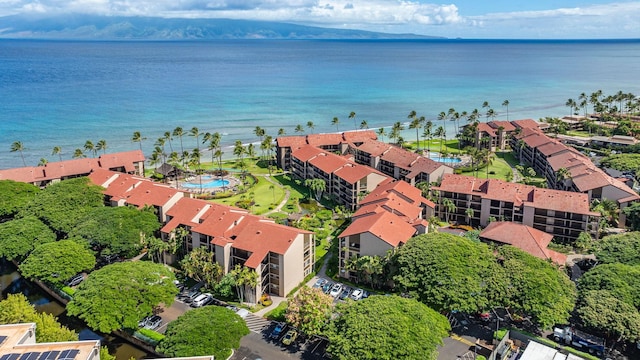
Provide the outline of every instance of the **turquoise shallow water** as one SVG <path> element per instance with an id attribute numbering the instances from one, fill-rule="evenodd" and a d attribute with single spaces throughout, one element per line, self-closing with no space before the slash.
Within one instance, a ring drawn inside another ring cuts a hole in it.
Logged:
<path id="1" fill-rule="evenodd" d="M 506 108 L 500 104 L 509 99 L 509 119 L 567 115 L 566 99 L 601 89 L 608 95 L 619 91 L 640 93 L 640 41 L 325 41 L 247 40 L 192 42 L 69 42 L 0 40 L 0 168 L 22 166 L 21 156 L 8 150 L 12 141 L 23 141 L 27 164 L 36 165 L 40 158 L 58 159 L 50 154 L 53 146 L 61 146 L 63 158 L 70 158 L 75 148 L 82 148 L 86 140 L 106 139 L 109 151 L 131 150 L 139 146 L 131 142 L 132 133 L 139 130 L 146 139 L 141 146 L 149 154 L 156 138 L 180 125 L 187 131 L 195 126 L 202 132 L 222 132 L 225 146 L 240 140 L 246 143 L 259 141 L 252 131 L 258 125 L 274 136 L 280 127 L 293 134 L 296 125 L 314 121 L 315 128 L 306 132 L 328 132 L 337 130 L 330 122 L 335 115 L 340 119 L 339 130 L 354 129 L 364 119 L 372 129 L 387 126 L 397 121 L 406 121 L 408 112 L 413 110 L 435 122 L 438 113 L 452 108 L 470 111 L 488 101 L 499 114 L 498 119 L 506 119 Z M 184 150 L 196 148 L 196 138 L 184 135 Z M 415 139 L 415 132 L 408 131 L 403 135 L 408 139 Z M 173 139 L 172 148 L 180 150 L 179 139 Z M 352 110 L 357 114 L 355 123 L 347 117 Z M 232 156 L 232 149 L 226 148 L 226 156 Z M 448 122 L 444 126 L 452 129 L 454 123 Z"/>

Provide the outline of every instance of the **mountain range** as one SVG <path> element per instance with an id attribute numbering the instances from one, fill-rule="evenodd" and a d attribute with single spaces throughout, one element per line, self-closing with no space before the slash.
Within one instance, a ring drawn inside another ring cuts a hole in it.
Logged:
<path id="1" fill-rule="evenodd" d="M 277 22 L 223 19 L 193 19 L 146 17 L 115 17 L 78 14 L 47 17 L 37 17 L 18 15 L 0 17 L 0 38 L 27 39 L 67 39 L 90 40 L 198 40 L 221 39 L 432 39 L 436 37 L 408 34 L 395 34 L 365 31 L 316 27 Z"/>

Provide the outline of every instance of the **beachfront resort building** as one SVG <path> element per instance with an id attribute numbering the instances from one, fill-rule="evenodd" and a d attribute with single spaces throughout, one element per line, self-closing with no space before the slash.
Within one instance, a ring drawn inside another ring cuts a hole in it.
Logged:
<path id="1" fill-rule="evenodd" d="M 403 181 L 389 179 L 382 183 L 362 200 L 358 209 L 353 215 L 351 224 L 338 236 L 339 246 L 339 276 L 354 280 L 356 273 L 350 270 L 348 263 L 362 256 L 385 256 L 387 252 L 404 244 L 415 235 L 427 233 L 429 228 L 427 219 L 435 213 L 435 204 L 429 200 L 423 197 L 420 190 Z"/>
<path id="2" fill-rule="evenodd" d="M 473 146 L 479 149 L 488 149 L 493 152 L 506 149 L 514 135 L 519 133 L 526 129 L 539 129 L 544 127 L 548 124 L 541 124 L 532 119 L 521 119 L 523 120 L 505 121 L 490 121 L 485 123 L 481 122 L 470 124 L 464 126 L 465 130 L 469 129 L 474 136 L 472 141 L 461 139 L 461 146 Z"/>
<path id="3" fill-rule="evenodd" d="M 38 343 L 36 343 L 36 323 L 20 323 L 18 324 L 8 324 L 0 325 L 0 359 L 9 360 L 100 360 L 100 340 L 90 340 Z M 191 356 L 193 357 L 173 358 L 164 358 L 167 360 L 213 360 L 214 356 Z"/>
<path id="4" fill-rule="evenodd" d="M 374 190 L 379 184 L 389 177 L 367 166 L 357 164 L 347 158 L 311 145 L 304 145 L 292 151 L 290 156 L 291 162 L 290 170 L 293 177 L 303 181 L 307 179 L 321 179 L 326 184 L 323 193 L 351 211 L 355 210 L 358 204 L 359 197 Z"/>
<path id="5" fill-rule="evenodd" d="M 628 206 L 632 203 L 640 200 L 640 196 L 631 188 L 621 180 L 611 177 L 592 163 L 590 159 L 572 147 L 566 145 L 560 141 L 552 138 L 538 130 L 528 129 L 513 137 L 512 142 L 512 148 L 522 163 L 529 165 L 540 175 L 545 177 L 550 188 L 572 191 L 586 194 L 589 201 L 605 199 L 615 201 L 621 210 Z M 624 213 L 620 210 L 618 221 L 621 227 L 625 225 L 626 219 Z"/>
<path id="6" fill-rule="evenodd" d="M 448 221 L 467 224 L 475 227 L 479 226 L 486 227 L 491 221 L 508 221 L 522 224 L 550 234 L 561 242 L 574 242 L 582 232 L 588 232 L 594 236 L 597 232 L 600 214 L 590 211 L 590 202 L 587 194 L 552 189 L 544 189 L 533 186 L 503 181 L 495 179 L 480 179 L 472 177 L 454 174 L 448 174 L 443 177 L 441 184 L 431 189 L 437 191 L 438 197 L 436 212 L 439 217 Z"/>
<path id="7" fill-rule="evenodd" d="M 205 247 L 215 253 L 215 260 L 222 268 L 225 275 L 237 265 L 245 266 L 256 271 L 258 275 L 258 281 L 253 294 L 248 294 L 249 301 L 256 301 L 260 294 L 265 293 L 280 296 L 285 296 L 298 285 L 312 272 L 315 261 L 315 240 L 312 232 L 278 224 L 270 219 L 250 214 L 247 210 L 216 204 L 202 200 L 192 198 L 190 194 L 140 177 L 99 169 L 88 175 L 92 182 L 105 188 L 105 202 L 112 206 L 125 206 L 130 205 L 138 207 L 153 206 L 162 222 L 161 238 L 166 241 L 182 232 L 187 233 L 183 245 L 186 253 L 198 247 Z"/>
<path id="8" fill-rule="evenodd" d="M 145 157 L 141 150 L 134 150 L 125 152 L 113 153 L 101 155 L 96 158 L 83 158 L 67 160 L 55 162 L 49 162 L 41 166 L 15 168 L 0 170 L 0 180 L 10 180 L 32 184 L 40 187 L 44 187 L 51 183 L 67 179 L 85 176 L 89 175 L 93 170 L 100 169 L 105 169 L 140 176 L 144 176 L 144 165 Z"/>

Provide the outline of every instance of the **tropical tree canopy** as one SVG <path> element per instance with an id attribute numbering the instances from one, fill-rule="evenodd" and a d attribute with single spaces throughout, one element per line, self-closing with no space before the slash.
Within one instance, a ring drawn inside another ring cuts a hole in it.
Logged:
<path id="1" fill-rule="evenodd" d="M 576 291 L 574 283 L 565 274 L 549 263 L 512 246 L 501 246 L 498 251 L 503 263 L 504 272 L 508 280 L 503 286 L 507 289 L 504 293 L 507 306 L 516 311 L 531 316 L 533 321 L 543 328 L 549 328 L 555 324 L 566 322 L 575 305 L 576 297 Z"/>
<path id="2" fill-rule="evenodd" d="M 21 216 L 33 215 L 39 218 L 57 232 L 67 234 L 73 229 L 80 219 L 84 217 L 88 212 L 94 208 L 104 206 L 103 199 L 102 188 L 98 186 L 91 184 L 89 179 L 84 177 L 61 181 L 48 186 L 42 191 L 38 192 L 35 197 L 20 213 Z"/>
<path id="3" fill-rule="evenodd" d="M 486 244 L 476 243 L 461 237 L 445 233 L 434 233 L 417 236 L 409 240 L 406 245 L 398 249 L 396 259 L 398 272 L 394 279 L 399 287 L 420 301 L 439 311 L 447 311 L 456 310 L 471 313 L 485 310 L 495 304 L 498 291 L 494 286 L 503 283 L 505 276 L 496 262 L 492 252 Z"/>
<path id="4" fill-rule="evenodd" d="M 76 227 L 70 232 L 69 237 L 78 237 L 86 240 L 92 246 L 100 250 L 107 249 L 112 253 L 130 257 L 137 255 L 140 251 L 142 247 L 144 238 L 152 236 L 154 232 L 160 228 L 160 224 L 156 216 L 151 209 L 147 209 L 139 210 L 132 207 L 100 207 L 89 210 L 86 214 L 78 223 Z"/>
<path id="5" fill-rule="evenodd" d="M 615 264 L 605 264 L 599 265 L 584 274 L 580 279 L 578 283 L 578 288 L 581 299 L 587 291 L 594 290 L 607 290 L 615 297 L 620 300 L 637 308 L 640 308 L 640 266 L 634 266 L 619 263 Z"/>
<path id="6" fill-rule="evenodd" d="M 640 265 L 640 232 L 630 232 L 614 235 L 610 235 L 605 237 L 595 245 L 595 254 L 599 263 L 607 264 L 618 263 L 623 263 L 629 265 Z"/>
<path id="7" fill-rule="evenodd" d="M 610 292 L 606 290 L 590 290 L 585 292 L 576 309 L 579 316 L 585 326 L 616 337 L 620 340 L 637 341 L 640 337 L 640 314 L 637 308 L 617 298 Z"/>
<path id="8" fill-rule="evenodd" d="M 88 326 L 95 330 L 108 333 L 118 329 L 133 329 L 137 328 L 139 320 L 151 314 L 154 307 L 162 304 L 169 306 L 179 291 L 173 283 L 175 276 L 168 268 L 162 265 L 143 261 L 136 261 L 111 264 L 93 272 L 79 285 L 72 301 L 68 303 L 67 310 L 70 315 L 77 316 L 86 322 Z"/>
<path id="9" fill-rule="evenodd" d="M 442 339 L 449 335 L 450 326 L 448 320 L 442 315 L 425 305 L 415 300 L 403 298 L 396 296 L 373 296 L 357 302 L 349 302 L 338 305 L 337 311 L 340 315 L 330 323 L 327 333 L 330 343 L 326 351 L 336 359 L 374 359 L 379 360 L 394 359 L 437 359 L 437 346 L 442 344 Z"/>
<path id="10" fill-rule="evenodd" d="M 0 301 L 0 324 L 36 323 L 36 341 L 40 343 L 71 341 L 78 341 L 78 334 L 59 323 L 53 315 L 43 312 L 39 314 L 29 302 L 25 295 L 21 294 L 9 294 L 5 300 Z"/>
<path id="11" fill-rule="evenodd" d="M 0 256 L 10 260 L 16 260 L 20 261 L 26 257 L 37 245 L 48 243 L 56 240 L 56 235 L 50 228 L 37 218 L 33 216 L 26 216 L 26 217 L 8 221 L 0 224 Z"/>
<path id="12" fill-rule="evenodd" d="M 331 315 L 333 308 L 333 297 L 323 293 L 321 289 L 311 288 L 304 286 L 292 298 L 288 299 L 288 305 L 285 317 L 288 323 L 299 329 L 306 334 L 311 335 L 315 335 L 320 333 L 327 323 Z"/>
<path id="13" fill-rule="evenodd" d="M 179 263 L 187 276 L 190 277 L 199 282 L 204 282 L 209 288 L 213 288 L 222 275 L 223 273 L 221 266 L 215 262 L 215 254 L 204 247 L 199 247 L 194 249 Z"/>
<path id="14" fill-rule="evenodd" d="M 214 356 L 215 359 L 227 359 L 231 354 L 232 349 L 237 349 L 240 345 L 240 339 L 249 333 L 249 329 L 242 318 L 231 310 L 222 307 L 208 306 L 188 311 L 169 324 L 165 333 L 165 338 L 157 345 L 156 350 L 170 357 Z"/>
<path id="15" fill-rule="evenodd" d="M 13 216 L 19 212 L 29 201 L 33 199 L 40 190 L 37 186 L 30 184 L 8 180 L 0 180 L 0 219 Z"/>
<path id="16" fill-rule="evenodd" d="M 19 265 L 20 272 L 27 278 L 33 278 L 50 283 L 60 285 L 73 276 L 82 271 L 93 269 L 96 263 L 94 254 L 84 246 L 71 240 L 62 240 L 57 242 L 50 242 L 37 246 L 24 262 Z"/>

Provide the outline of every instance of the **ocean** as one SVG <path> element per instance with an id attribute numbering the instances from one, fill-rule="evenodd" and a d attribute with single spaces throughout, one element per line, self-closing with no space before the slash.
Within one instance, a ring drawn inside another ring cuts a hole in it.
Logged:
<path id="1" fill-rule="evenodd" d="M 187 132 L 194 126 L 201 132 L 221 132 L 223 145 L 230 146 L 237 140 L 247 143 L 259 141 L 252 131 L 258 125 L 274 138 L 281 127 L 291 136 L 297 124 L 314 133 L 353 130 L 365 119 L 371 129 L 390 126 L 397 121 L 406 122 L 408 113 L 413 110 L 438 125 L 437 114 L 452 108 L 461 111 L 481 110 L 485 100 L 498 114 L 496 120 L 507 120 L 507 108 L 501 104 L 508 99 L 508 119 L 559 117 L 570 114 L 565 100 L 601 89 L 606 96 L 620 91 L 640 94 L 640 40 L 580 41 L 454 40 L 233 40 L 165 42 L 109 42 L 0 40 L 0 168 L 23 166 L 20 154 L 9 150 L 14 140 L 23 142 L 26 165 L 36 165 L 41 159 L 58 160 L 52 153 L 53 146 L 61 146 L 63 159 L 70 159 L 75 149 L 84 147 L 85 141 L 107 140 L 107 152 L 133 150 L 140 145 L 131 141 L 133 131 L 139 131 L 145 139 L 141 147 L 148 156 L 157 138 L 179 126 Z M 183 136 L 184 149 L 196 148 L 195 137 Z M 334 116 L 340 119 L 339 127 L 330 124 Z M 407 140 L 415 139 L 415 131 L 405 134 Z M 453 122 L 446 122 L 447 129 L 452 134 Z M 308 121 L 315 123 L 313 130 L 306 127 Z M 173 147 L 179 149 L 179 140 L 174 138 Z M 351 111 L 356 113 L 355 121 L 348 118 Z"/>

